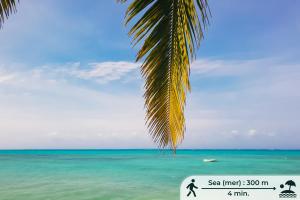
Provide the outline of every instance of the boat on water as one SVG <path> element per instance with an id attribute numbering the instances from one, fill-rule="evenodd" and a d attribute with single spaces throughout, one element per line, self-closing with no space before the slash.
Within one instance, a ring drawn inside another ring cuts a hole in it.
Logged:
<path id="1" fill-rule="evenodd" d="M 203 159 L 203 162 L 217 162 L 217 160 L 215 159 Z"/>

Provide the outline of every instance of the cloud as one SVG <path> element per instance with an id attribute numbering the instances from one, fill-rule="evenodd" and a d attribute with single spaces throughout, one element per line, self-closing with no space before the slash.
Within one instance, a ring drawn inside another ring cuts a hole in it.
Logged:
<path id="1" fill-rule="evenodd" d="M 48 79 L 50 78 L 58 80 L 74 79 L 81 80 L 92 81 L 96 82 L 100 84 L 106 84 L 110 82 L 115 81 L 122 80 L 123 83 L 127 83 L 135 81 L 141 78 L 138 70 L 141 64 L 139 63 L 124 61 L 113 62 L 111 61 L 107 61 L 105 62 L 95 62 L 91 63 L 83 64 L 79 62 L 72 62 L 61 64 L 50 64 L 37 67 L 33 69 L 29 70 L 31 75 L 36 78 L 40 78 L 42 77 Z"/>
<path id="2" fill-rule="evenodd" d="M 277 58 L 264 58 L 266 59 L 246 60 L 222 60 L 206 59 L 203 61 L 196 61 L 192 67 L 192 84 L 193 90 L 188 100 L 187 107 L 187 133 L 182 147 L 225 148 L 300 148 L 299 144 L 294 139 L 300 140 L 299 127 L 296 125 L 299 124 L 300 96 L 297 89 L 300 84 L 300 64 L 294 61 Z M 215 87 L 211 86 L 216 83 Z"/>
<path id="3" fill-rule="evenodd" d="M 233 130 L 232 129 L 231 134 L 236 135 L 240 134 L 239 133 L 239 131 L 237 130 Z"/>
<path id="4" fill-rule="evenodd" d="M 0 68 L 0 84 L 5 82 L 10 81 L 14 79 L 16 75 L 13 73 L 7 71 L 6 69 L 2 69 L 1 65 Z"/>
<path id="5" fill-rule="evenodd" d="M 274 58 L 269 58 L 252 59 L 242 60 L 218 59 L 203 59 L 197 60 L 192 64 L 191 68 L 193 73 L 198 76 L 245 76 L 251 74 L 255 75 L 257 72 L 272 71 L 278 71 L 278 68 L 286 67 L 284 66 L 288 65 L 288 67 L 297 66 L 299 67 L 299 64 L 291 63 L 287 64 L 288 62 L 282 58 Z"/>
<path id="6" fill-rule="evenodd" d="M 95 83 L 101 85 L 105 85 L 113 81 L 117 83 L 120 81 L 125 85 L 135 82 L 141 78 L 140 74 L 138 70 L 140 63 L 137 63 L 125 61 L 113 62 L 110 61 L 106 62 L 97 62 L 85 64 L 78 62 L 73 62 L 58 64 L 49 64 L 33 67 L 13 65 L 0 65 L 0 84 L 4 83 L 8 86 L 10 85 L 14 90 L 30 91 L 30 92 L 42 90 L 47 93 L 49 90 L 44 88 L 54 88 L 63 84 L 66 85 L 77 85 L 78 88 L 85 85 L 79 81 L 85 81 L 85 83 Z"/>
<path id="7" fill-rule="evenodd" d="M 257 130 L 255 129 L 250 129 L 249 131 L 248 129 L 248 134 L 250 137 L 254 137 L 257 133 Z"/>
<path id="8" fill-rule="evenodd" d="M 46 65 L 34 68 L 1 66 L 1 76 L 14 75 L 13 78 L 0 85 L 0 148 L 132 148 L 155 147 L 149 136 L 145 125 L 142 93 L 140 92 L 141 83 L 136 77 L 130 81 L 137 83 L 132 87 L 128 88 L 123 81 L 138 71 L 138 65 L 132 62 L 120 61 L 122 62 L 103 62 L 84 64 L 77 62 L 53 65 Z M 299 64 L 278 59 L 269 58 L 253 60 L 220 60 L 206 59 L 204 64 L 197 66 L 210 68 L 210 62 L 213 69 L 196 71 L 195 65 L 192 71 L 192 76 L 194 89 L 188 99 L 186 113 L 187 132 L 181 148 L 299 148 L 299 122 L 300 97 L 297 88 L 300 84 L 299 75 L 300 71 Z M 237 82 L 218 82 L 219 90 L 210 89 L 211 81 L 221 80 L 225 78 L 238 78 Z M 224 84 L 233 84 L 237 87 L 223 88 Z M 102 84 L 113 80 L 115 84 Z M 119 77 L 114 79 L 106 77 Z M 202 84 L 198 87 L 200 80 Z"/>
<path id="9" fill-rule="evenodd" d="M 142 95 L 138 86 L 134 94 L 127 92 L 118 93 L 110 92 L 105 92 L 98 89 L 91 88 L 87 85 L 83 84 L 74 83 L 74 80 L 61 76 L 64 70 L 57 72 L 56 69 L 50 69 L 47 67 L 40 67 L 37 69 L 15 69 L 8 73 L 16 73 L 16 78 L 12 81 L 4 85 L 0 85 L 0 148 L 112 148 L 133 147 L 137 148 L 142 147 L 154 147 L 150 137 L 146 133 L 144 122 L 143 102 Z"/>
<path id="10" fill-rule="evenodd" d="M 0 75 L 0 83 L 3 82 L 5 82 L 13 79 L 15 76 L 14 74 L 11 74 L 7 75 Z"/>
<path id="11" fill-rule="evenodd" d="M 90 63 L 88 64 L 89 68 L 87 69 L 80 69 L 78 68 L 72 71 L 71 74 L 79 78 L 86 79 L 92 79 L 96 80 L 101 83 L 106 83 L 114 80 L 118 80 L 120 79 L 129 73 L 137 69 L 140 65 L 139 63 L 128 62 L 124 61 L 119 61 L 121 62 L 102 62 Z"/>

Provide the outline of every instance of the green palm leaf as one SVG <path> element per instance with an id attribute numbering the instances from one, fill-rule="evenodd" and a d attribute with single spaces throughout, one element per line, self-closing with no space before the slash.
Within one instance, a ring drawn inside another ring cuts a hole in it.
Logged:
<path id="1" fill-rule="evenodd" d="M 186 94 L 190 89 L 190 84 L 189 80 L 191 60 L 195 58 L 195 47 L 199 47 L 201 39 L 203 38 L 203 29 L 208 23 L 208 18 L 209 12 L 208 5 L 206 0 L 134 0 L 129 6 L 126 16 L 126 24 L 139 16 L 140 16 L 130 30 L 129 34 L 133 36 L 133 41 L 136 43 L 143 41 L 141 48 L 137 55 L 137 62 L 144 58 L 141 71 L 145 80 L 145 91 L 144 95 L 145 99 L 146 117 L 149 130 L 155 142 L 161 147 L 165 147 L 169 146 L 175 150 L 184 137 L 185 127 L 185 118 L 184 113 L 186 98 Z M 200 13 L 200 18 L 197 14 Z"/>
<path id="2" fill-rule="evenodd" d="M 19 0 L 0 0 L 0 28 L 2 27 L 5 20 L 6 19 L 8 18 L 10 14 L 16 12 L 16 2 Z"/>

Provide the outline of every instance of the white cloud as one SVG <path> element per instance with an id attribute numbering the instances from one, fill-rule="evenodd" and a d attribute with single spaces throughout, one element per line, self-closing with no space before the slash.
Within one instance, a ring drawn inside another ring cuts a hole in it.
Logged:
<path id="1" fill-rule="evenodd" d="M 136 66 L 129 62 L 121 62 L 125 65 L 119 65 L 118 62 L 109 64 L 97 63 L 86 69 L 82 64 L 73 62 L 58 66 L 47 65 L 33 69 L 6 68 L 1 75 L 14 74 L 14 78 L 0 85 L 0 148 L 104 148 L 108 147 L 131 148 L 155 147 L 147 133 L 144 120 L 143 98 L 140 90 L 140 86 L 136 86 L 136 92 L 127 92 L 126 86 L 122 86 L 121 82 L 133 73 L 138 71 Z M 239 77 L 238 86 L 230 89 L 210 90 L 194 89 L 187 103 L 187 130 L 184 142 L 181 147 L 188 148 L 299 148 L 299 122 L 300 97 L 298 92 L 300 67 L 296 64 L 278 62 L 271 59 L 263 59 L 255 61 L 217 61 L 220 65 L 201 74 L 193 73 L 194 79 L 202 78 L 215 79 L 234 76 Z M 85 81 L 106 80 L 105 77 L 116 77 L 120 77 L 115 82 L 118 89 L 110 92 L 110 84 L 102 85 L 106 92 L 83 83 L 78 83 L 73 79 L 84 79 Z M 235 73 L 233 63 L 241 63 L 236 66 L 247 67 L 247 73 L 243 70 Z M 114 69 L 107 69 L 110 65 Z"/>
<path id="2" fill-rule="evenodd" d="M 257 134 L 257 130 L 255 129 L 251 129 L 248 131 L 248 135 L 251 137 L 253 137 Z"/>
<path id="3" fill-rule="evenodd" d="M 231 134 L 236 135 L 240 134 L 239 133 L 239 131 L 237 130 L 233 130 L 232 129 Z"/>
<path id="4" fill-rule="evenodd" d="M 79 62 L 73 62 L 62 64 L 44 65 L 28 71 L 22 72 L 29 74 L 32 78 L 41 79 L 46 79 L 49 81 L 55 82 L 55 80 L 77 79 L 81 80 L 94 81 L 101 84 L 105 84 L 114 81 L 122 80 L 123 83 L 129 83 L 140 79 L 140 75 L 138 70 L 140 66 L 140 63 L 131 62 L 125 61 L 112 62 L 111 60 L 106 62 L 95 62 L 86 64 L 86 65 Z"/>
<path id="5" fill-rule="evenodd" d="M 299 127 L 300 96 L 298 90 L 300 83 L 300 64 L 296 62 L 290 62 L 284 59 L 272 58 L 267 59 L 247 60 L 242 61 L 238 60 L 217 60 L 209 59 L 199 62 L 197 60 L 192 68 L 193 90 L 187 104 L 187 134 L 182 147 L 225 148 L 298 148 L 300 147 L 296 140 L 300 140 Z M 210 88 L 210 80 L 216 81 L 218 85 L 218 89 Z M 226 80 L 236 80 L 231 83 Z M 202 85 L 197 85 L 199 80 Z"/>
<path id="6" fill-rule="evenodd" d="M 49 132 L 48 135 L 48 136 L 53 138 L 58 137 L 59 137 L 59 133 L 56 131 L 51 131 L 53 132 Z"/>
<path id="7" fill-rule="evenodd" d="M 286 60 L 282 58 L 260 58 L 262 59 L 238 60 L 233 60 L 211 59 L 203 59 L 197 60 L 193 63 L 191 67 L 192 71 L 195 75 L 208 76 L 240 76 L 255 75 L 260 72 L 264 76 L 269 74 L 264 74 L 261 72 L 266 72 L 266 71 L 274 73 L 278 72 L 280 70 L 284 70 L 287 68 L 291 71 L 295 66 L 297 69 L 293 71 L 300 73 L 298 69 L 300 64 L 296 63 L 290 63 Z M 287 73 L 282 73 L 285 74 Z"/>
<path id="8" fill-rule="evenodd" d="M 75 85 L 71 82 L 58 79 L 53 83 L 48 80 L 52 80 L 53 76 L 47 77 L 45 71 L 32 73 L 30 69 L 30 71 L 18 72 L 17 80 L 7 85 L 0 86 L 0 148 L 107 148 L 112 147 L 119 148 L 131 146 L 136 148 L 143 147 L 153 147 L 151 140 L 146 133 L 144 123 L 143 100 L 141 94 L 131 94 L 127 93 L 117 94 L 107 92 L 103 92 L 81 85 Z"/>
<path id="9" fill-rule="evenodd" d="M 15 74 L 6 72 L 7 71 L 1 70 L 1 67 L 0 69 L 0 84 L 11 80 L 15 78 Z"/>
<path id="10" fill-rule="evenodd" d="M 5 82 L 11 80 L 15 77 L 12 73 L 11 75 L 3 75 L 1 76 L 0 74 L 0 83 L 3 82 Z"/>
<path id="11" fill-rule="evenodd" d="M 106 62 L 90 63 L 88 64 L 89 68 L 87 69 L 80 69 L 78 68 L 72 71 L 72 75 L 74 75 L 79 78 L 86 79 L 94 79 L 101 83 L 106 83 L 110 81 L 117 80 L 121 79 L 123 77 L 134 70 L 136 70 L 140 65 L 139 63 L 135 63 L 123 61 L 119 61 L 121 62 Z"/>
<path id="12" fill-rule="evenodd" d="M 196 61 L 191 65 L 192 73 L 194 73 L 200 75 L 220 76 L 229 75 L 240 75 L 249 71 L 255 66 L 264 62 L 266 61 L 264 60 L 231 60 L 211 59 L 201 59 Z"/>

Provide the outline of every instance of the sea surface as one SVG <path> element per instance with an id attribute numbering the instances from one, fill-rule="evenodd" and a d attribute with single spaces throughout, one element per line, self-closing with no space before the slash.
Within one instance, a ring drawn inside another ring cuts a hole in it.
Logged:
<path id="1" fill-rule="evenodd" d="M 179 199 L 179 187 L 182 180 L 188 176 L 192 175 L 211 174 L 209 175 L 247 174 L 276 175 L 281 174 L 288 175 L 295 174 L 300 175 L 300 151 L 274 150 L 179 150 L 175 156 L 171 151 L 149 150 L 2 150 L 0 153 L 0 200 L 128 200 L 174 200 Z M 213 158 L 218 160 L 218 162 L 212 163 L 203 163 L 204 158 Z"/>

